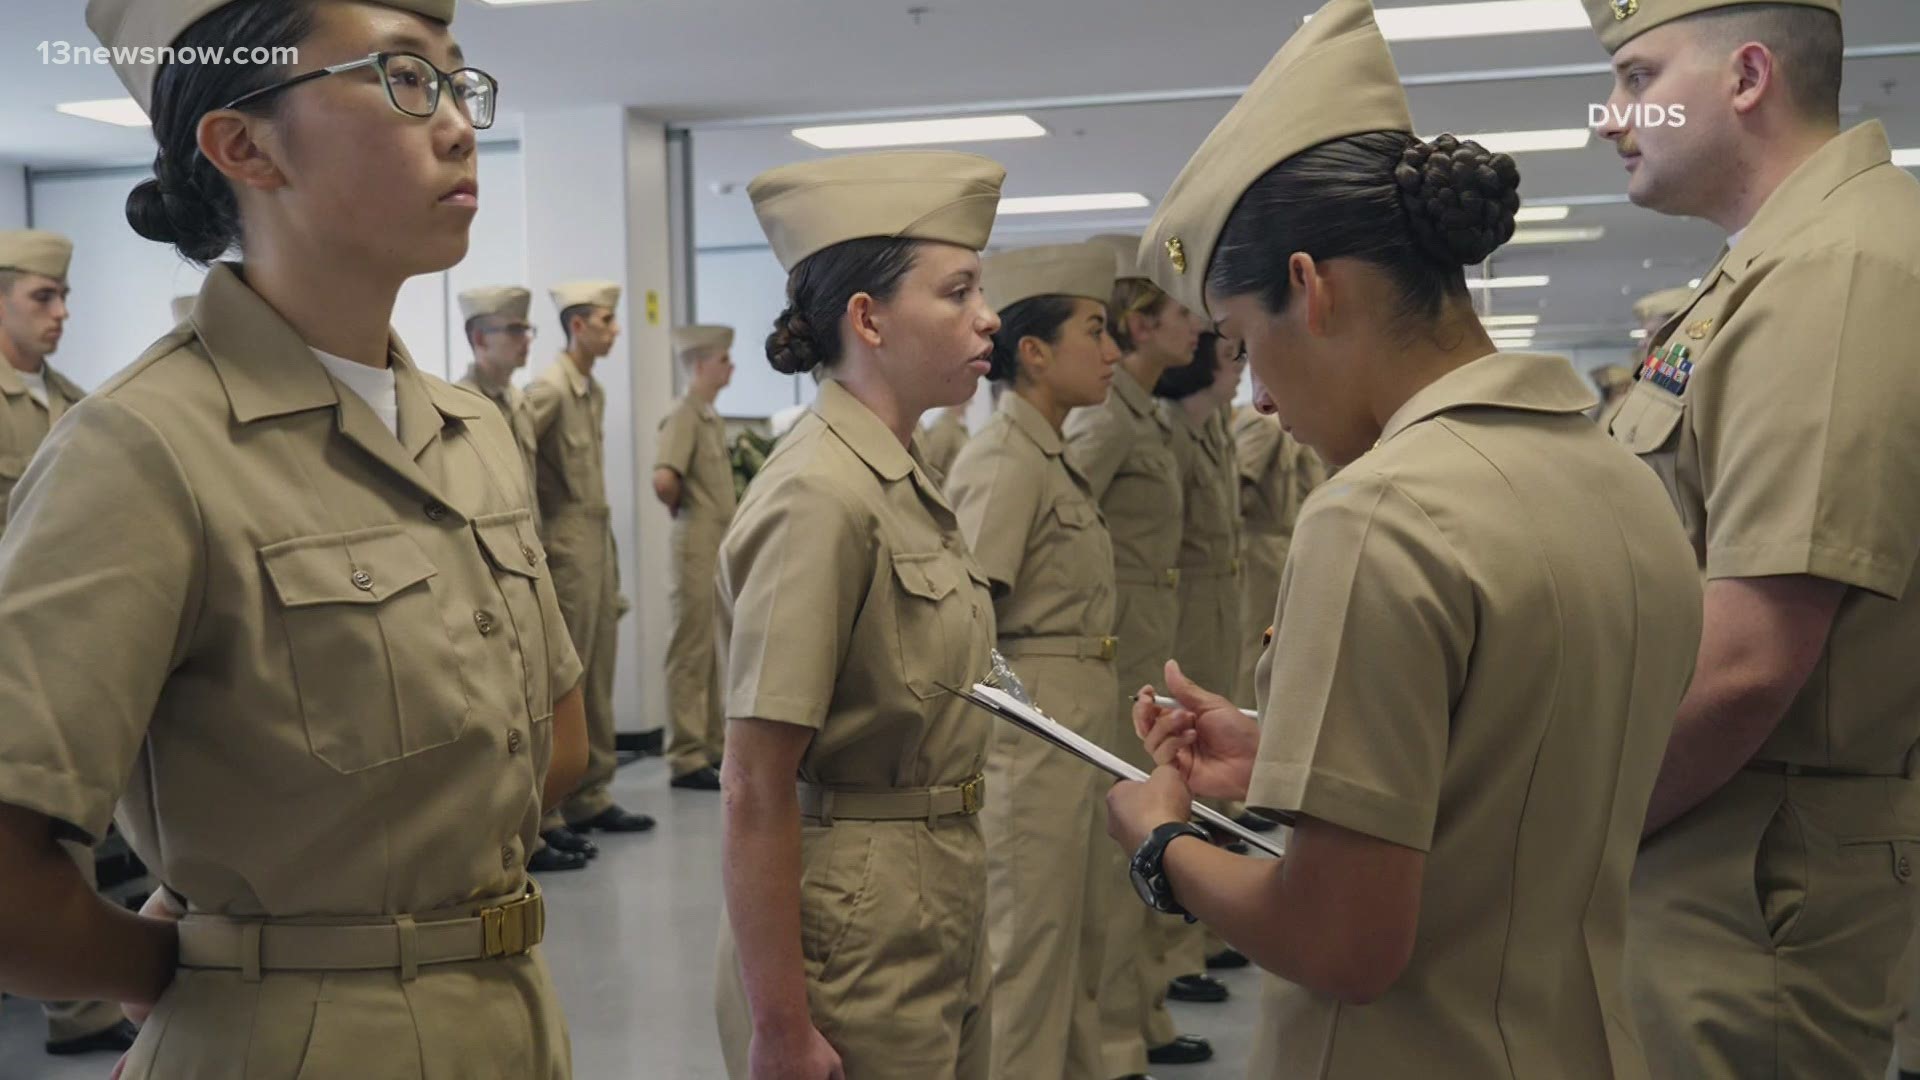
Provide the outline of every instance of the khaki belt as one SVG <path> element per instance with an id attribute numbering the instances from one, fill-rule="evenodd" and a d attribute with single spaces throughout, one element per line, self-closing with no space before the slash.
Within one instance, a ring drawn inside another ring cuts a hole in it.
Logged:
<path id="1" fill-rule="evenodd" d="M 975 776 L 959 786 L 873 791 L 834 789 L 803 782 L 797 786 L 801 816 L 817 819 L 822 825 L 831 825 L 838 819 L 873 821 L 924 820 L 931 824 L 943 817 L 976 815 L 983 805 L 984 776 Z"/>
<path id="2" fill-rule="evenodd" d="M 1180 582 L 1181 571 L 1177 569 L 1153 570 L 1125 567 L 1116 569 L 1116 582 L 1122 585 L 1158 588 L 1176 588 Z"/>
<path id="3" fill-rule="evenodd" d="M 419 966 L 512 957 L 527 953 L 544 939 L 545 905 L 537 885 L 529 882 L 521 897 L 482 909 L 467 917 L 419 922 L 407 914 L 358 924 L 324 925 L 191 914 L 179 922 L 179 964 L 185 968 L 242 970 L 247 981 L 256 982 L 265 971 L 359 971 L 399 969 L 407 981 L 416 977 Z"/>
<path id="4" fill-rule="evenodd" d="M 1090 659 L 1111 662 L 1116 658 L 1118 641 L 1117 637 L 1028 636 L 1000 640 L 999 651 L 1009 659 L 1037 657 L 1043 658 Z"/>
<path id="5" fill-rule="evenodd" d="M 1743 767 L 1743 771 L 1783 776 L 1831 779 L 1907 779 L 1907 773 L 1873 773 L 1860 770 L 1801 765 L 1787 762 L 1755 760 Z"/>
<path id="6" fill-rule="evenodd" d="M 1237 558 L 1233 558 L 1224 567 L 1218 564 L 1181 568 L 1177 571 L 1182 579 L 1213 580 L 1237 577 L 1241 571 L 1241 561 Z"/>

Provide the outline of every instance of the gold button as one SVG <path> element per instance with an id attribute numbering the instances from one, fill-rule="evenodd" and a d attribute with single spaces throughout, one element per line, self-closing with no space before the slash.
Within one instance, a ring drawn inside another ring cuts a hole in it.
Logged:
<path id="1" fill-rule="evenodd" d="M 531 545 L 522 544 L 521 551 L 526 561 L 530 564 L 537 563 L 537 553 Z"/>
<path id="2" fill-rule="evenodd" d="M 503 846 L 501 850 L 502 856 L 502 863 L 503 869 L 511 870 L 514 866 L 516 862 L 516 856 L 513 848 L 510 846 Z"/>
<path id="3" fill-rule="evenodd" d="M 508 732 L 507 739 L 507 748 L 511 754 L 517 754 L 521 750 L 523 741 L 522 736 L 519 730 L 513 729 Z"/>
<path id="4" fill-rule="evenodd" d="M 424 509 L 425 516 L 431 521 L 438 522 L 445 518 L 448 511 L 444 505 L 436 501 L 428 503 Z"/>
<path id="5" fill-rule="evenodd" d="M 351 576 L 351 582 L 357 588 L 363 591 L 371 591 L 373 584 L 373 576 L 365 570 L 356 569 Z"/>
<path id="6" fill-rule="evenodd" d="M 1903 882 L 1912 878 L 1912 866 L 1908 857 L 1900 856 L 1897 860 L 1895 868 L 1896 877 Z"/>
<path id="7" fill-rule="evenodd" d="M 495 622 L 490 613 L 483 610 L 475 612 L 474 619 L 477 629 L 483 636 L 490 635 L 495 627 Z"/>

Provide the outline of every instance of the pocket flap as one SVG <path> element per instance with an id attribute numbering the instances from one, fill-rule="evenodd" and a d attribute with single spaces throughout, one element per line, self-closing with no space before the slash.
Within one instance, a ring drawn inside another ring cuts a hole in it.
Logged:
<path id="1" fill-rule="evenodd" d="M 533 539 L 530 510 L 518 510 L 507 513 L 482 517 L 473 521 L 474 531 L 493 562 L 501 571 L 538 579 L 540 551 Z"/>
<path id="2" fill-rule="evenodd" d="M 1098 523 L 1098 512 L 1090 503 L 1070 499 L 1057 502 L 1051 508 L 1052 515 L 1064 526 L 1070 528 L 1089 528 Z"/>
<path id="3" fill-rule="evenodd" d="M 958 576 L 947 554 L 937 552 L 925 554 L 895 554 L 892 559 L 894 574 L 902 589 L 911 595 L 932 601 L 939 601 L 958 589 Z"/>
<path id="4" fill-rule="evenodd" d="M 1645 381 L 1638 382 L 1613 419 L 1610 431 L 1619 443 L 1637 456 L 1657 452 L 1669 442 L 1686 410 L 1682 399 Z"/>
<path id="5" fill-rule="evenodd" d="M 339 603 L 378 604 L 438 573 L 430 558 L 411 537 L 393 527 L 350 533 L 292 539 L 260 549 L 259 555 L 284 607 L 293 608 Z"/>

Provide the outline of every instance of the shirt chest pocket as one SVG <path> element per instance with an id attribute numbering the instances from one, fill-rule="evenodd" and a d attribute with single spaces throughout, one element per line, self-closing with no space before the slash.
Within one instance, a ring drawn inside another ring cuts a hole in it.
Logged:
<path id="1" fill-rule="evenodd" d="M 341 773 L 356 773 L 451 743 L 461 735 L 468 723 L 469 703 L 445 603 L 436 593 L 436 566 L 415 541 L 394 526 L 291 540 L 259 550 L 287 641 L 302 718 L 313 755 Z"/>
<path id="2" fill-rule="evenodd" d="M 3 523 L 7 515 L 7 500 L 11 492 L 23 475 L 27 464 L 27 457 L 0 453 L 0 523 Z"/>
<path id="3" fill-rule="evenodd" d="M 985 670 L 974 670 L 991 644 L 992 628 L 983 609 L 988 586 L 985 575 L 968 568 L 962 560 L 950 552 L 892 555 L 893 611 L 899 666 L 911 690 L 921 699 L 930 700 L 942 694 L 941 686 L 962 687 L 985 675 Z"/>
<path id="4" fill-rule="evenodd" d="M 546 625 L 541 590 L 551 588 L 532 529 L 530 510 L 519 510 L 474 519 L 472 528 L 490 563 L 506 619 L 505 624 L 486 610 L 475 614 L 476 624 L 493 627 L 482 636 L 496 638 L 504 628 L 508 633 L 507 643 L 518 652 L 529 716 L 536 720 L 551 714 L 553 697 L 549 683 L 552 665 L 547 646 L 556 638 Z"/>

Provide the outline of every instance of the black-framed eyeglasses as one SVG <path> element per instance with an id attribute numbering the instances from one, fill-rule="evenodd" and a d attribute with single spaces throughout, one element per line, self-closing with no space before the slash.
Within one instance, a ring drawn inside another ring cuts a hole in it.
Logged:
<path id="1" fill-rule="evenodd" d="M 474 128 L 483 130 L 493 126 L 499 85 L 491 75 L 471 67 L 445 73 L 428 60 L 410 52 L 378 52 L 356 61 L 329 66 L 246 94 L 223 106 L 229 110 L 316 79 L 364 68 L 379 69 L 391 106 L 401 113 L 418 118 L 430 118 L 436 113 L 444 86 L 452 88 L 456 104 Z"/>
<path id="2" fill-rule="evenodd" d="M 486 334 L 501 334 L 511 338 L 530 341 L 536 338 L 538 334 L 537 327 L 524 323 L 511 323 L 502 325 L 483 328 L 480 332 Z"/>

